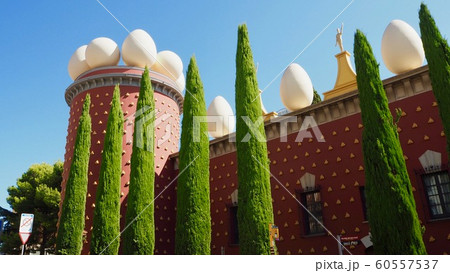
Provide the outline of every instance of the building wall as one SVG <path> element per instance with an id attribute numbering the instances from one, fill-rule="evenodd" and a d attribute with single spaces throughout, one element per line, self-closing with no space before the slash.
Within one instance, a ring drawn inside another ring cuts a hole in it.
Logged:
<path id="1" fill-rule="evenodd" d="M 277 139 L 269 141 L 268 146 L 272 177 L 271 182 L 275 222 L 280 229 L 280 240 L 277 244 L 280 254 L 338 254 L 337 242 L 330 235 L 309 236 L 304 233 L 304 218 L 305 212 L 300 206 L 296 199 L 300 200 L 301 184 L 300 179 L 308 173 L 315 176 L 315 186 L 319 188 L 323 202 L 323 223 L 333 235 L 365 237 L 370 229 L 364 218 L 360 189 L 365 183 L 361 142 L 362 126 L 360 114 L 350 116 L 319 126 L 326 142 L 319 142 L 313 138 L 305 139 L 301 142 L 294 141 L 298 133 L 289 134 L 286 142 L 281 142 Z M 442 163 L 448 163 L 448 159 L 445 155 L 445 139 L 432 92 L 430 91 L 390 104 L 391 111 L 401 106 L 406 115 L 399 121 L 400 139 L 403 148 L 420 220 L 426 227 L 424 240 L 430 254 L 441 254 L 450 251 L 448 227 L 450 220 L 431 221 L 421 179 L 415 172 L 423 169 L 418 158 L 429 149 L 443 154 Z M 230 214 L 228 210 L 231 205 L 231 193 L 237 188 L 236 161 L 235 152 L 211 159 L 211 210 L 213 225 L 213 234 L 212 250 L 214 254 L 221 254 L 221 247 L 225 247 L 225 254 L 238 254 L 238 248 L 229 244 L 230 224 Z M 348 248 L 354 254 L 365 254 L 365 247 L 361 243 L 354 248 Z"/>
<path id="2" fill-rule="evenodd" d="M 337 244 L 332 236 L 325 234 L 310 236 L 305 233 L 304 224 L 305 211 L 301 207 L 297 200 L 301 200 L 302 180 L 314 177 L 314 187 L 320 190 L 322 200 L 324 225 L 334 235 L 366 237 L 370 228 L 364 217 L 360 189 L 364 184 L 364 167 L 361 144 L 362 125 L 357 90 L 342 96 L 325 101 L 290 114 L 297 121 L 288 125 L 286 142 L 280 136 L 280 123 L 286 116 L 265 123 L 270 163 L 271 181 L 275 224 L 279 227 L 281 237 L 277 244 L 279 254 L 338 254 Z M 418 158 L 428 150 L 441 153 L 442 165 L 448 165 L 448 156 L 445 150 L 445 137 L 428 76 L 427 66 L 386 80 L 384 84 L 390 103 L 390 109 L 401 108 L 404 113 L 398 124 L 399 135 L 414 193 L 419 218 L 425 227 L 424 241 L 430 254 L 450 253 L 450 235 L 448 229 L 450 219 L 431 220 L 420 174 L 423 168 Z M 178 154 L 173 152 L 178 150 L 179 130 L 179 107 L 176 102 L 163 94 L 157 93 L 157 107 L 172 114 L 167 123 L 175 129 L 170 141 L 156 151 L 155 204 L 155 219 L 156 237 L 155 254 L 174 254 L 176 206 L 176 187 L 178 171 Z M 236 146 L 232 135 L 210 141 L 210 168 L 212 235 L 211 254 L 239 254 L 239 245 L 232 245 L 232 194 L 238 188 Z M 98 175 L 101 156 L 102 130 L 106 129 L 106 114 L 113 87 L 103 88 L 90 88 L 93 106 L 91 113 L 93 121 L 92 149 L 94 153 L 90 161 L 89 192 L 86 207 L 87 211 L 86 228 L 88 235 L 83 253 L 87 255 L 93 211 L 92 204 L 95 199 L 95 179 Z M 68 173 L 75 134 L 75 130 L 85 93 L 74 98 L 71 106 L 64 172 L 63 190 Z M 125 215 L 126 198 L 129 167 L 126 163 L 130 157 L 132 147 L 125 142 L 126 136 L 132 133 L 132 129 L 125 128 L 123 162 L 125 174 L 122 178 L 122 215 Z M 321 131 L 317 138 L 306 138 L 299 142 L 295 140 L 306 116 L 313 116 Z M 136 103 L 138 87 L 122 87 L 123 111 L 134 112 L 131 102 Z M 347 249 L 353 254 L 366 254 L 366 247 L 360 243 L 356 246 Z M 160 127 L 157 131 L 157 139 L 164 135 Z M 98 124 L 101 119 L 103 124 Z"/>
<path id="3" fill-rule="evenodd" d="M 315 185 L 320 191 L 322 200 L 324 225 L 334 235 L 365 237 L 369 232 L 369 224 L 364 218 L 361 189 L 365 184 L 361 138 L 364 127 L 361 120 L 357 91 L 319 104 L 291 114 L 297 118 L 297 122 L 289 124 L 287 140 L 283 142 L 280 137 L 279 123 L 282 118 L 266 123 L 270 164 L 272 193 L 275 223 L 280 229 L 280 239 L 277 243 L 279 254 L 338 254 L 337 241 L 331 236 L 326 234 L 310 236 L 305 233 L 304 220 L 306 212 L 301 207 L 297 200 L 301 200 L 302 185 L 300 179 L 314 176 Z M 450 234 L 448 229 L 450 219 L 436 220 L 431 219 L 420 173 L 423 168 L 418 158 L 428 150 L 440 152 L 443 165 L 448 165 L 448 157 L 445 150 L 445 138 L 435 99 L 432 93 L 426 66 L 403 75 L 383 81 L 390 101 L 390 109 L 395 114 L 395 108 L 401 108 L 404 112 L 398 124 L 400 140 L 404 153 L 420 220 L 425 227 L 424 241 L 430 254 L 450 253 Z M 211 141 L 210 181 L 211 185 L 212 247 L 212 254 L 239 254 L 239 246 L 231 244 L 232 222 L 230 209 L 233 205 L 231 195 L 238 187 L 234 135 Z M 307 138 L 300 142 L 295 141 L 305 116 L 313 116 L 318 123 L 321 134 L 317 138 Z M 360 241 L 357 246 L 347 248 L 353 254 L 366 254 L 366 248 Z M 317 141 L 323 136 L 324 143 Z M 178 160 L 175 154 L 173 159 Z"/>
<path id="4" fill-rule="evenodd" d="M 143 69 L 134 69 L 119 67 L 110 68 L 90 71 L 80 77 L 66 92 L 66 100 L 70 91 L 77 95 L 70 99 L 70 113 L 66 143 L 66 150 L 64 164 L 62 188 L 62 201 L 65 194 L 65 185 L 68 178 L 76 136 L 78 123 L 86 93 L 91 95 L 91 106 L 90 113 L 92 120 L 91 147 L 91 153 L 89 165 L 89 176 L 85 223 L 86 238 L 82 253 L 86 255 L 89 251 L 89 244 L 92 233 L 92 223 L 95 206 L 95 198 L 102 157 L 103 142 L 107 126 L 108 114 L 115 84 L 120 83 L 120 98 L 125 118 L 123 144 L 121 188 L 120 200 L 121 204 L 121 226 L 124 227 L 126 208 L 126 200 L 128 192 L 134 123 L 134 118 L 139 92 L 139 82 Z M 169 156 L 179 150 L 180 122 L 180 104 L 166 94 L 164 88 L 169 88 L 168 84 L 175 85 L 171 80 L 163 76 L 152 73 L 151 77 L 158 82 L 152 82 L 155 90 L 155 107 L 160 111 L 156 114 L 157 124 L 155 131 L 155 171 L 157 175 L 161 174 Z M 87 89 L 81 91 L 72 91 L 80 86 Z"/>

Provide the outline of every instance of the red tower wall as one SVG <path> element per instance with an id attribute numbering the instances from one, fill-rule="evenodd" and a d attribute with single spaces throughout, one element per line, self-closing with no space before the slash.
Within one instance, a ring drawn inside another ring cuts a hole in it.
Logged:
<path id="1" fill-rule="evenodd" d="M 70 104 L 70 114 L 63 175 L 62 190 L 62 200 L 65 193 L 65 184 L 69 174 L 75 141 L 78 122 L 86 93 L 91 95 L 91 105 L 90 114 L 92 119 L 91 154 L 89 165 L 89 176 L 85 224 L 86 238 L 82 253 L 86 255 L 89 251 L 89 244 L 91 236 L 93 214 L 95 207 L 95 197 L 102 157 L 103 142 L 107 125 L 108 114 L 115 84 L 120 83 L 120 98 L 125 118 L 123 144 L 121 190 L 121 226 L 124 226 L 126 207 L 126 200 L 128 192 L 131 155 L 134 125 L 134 118 L 139 92 L 139 81 L 143 70 L 138 68 L 118 67 L 109 67 L 89 71 L 82 75 L 67 89 L 66 98 Z M 160 181 L 164 175 L 163 169 L 170 154 L 178 151 L 179 147 L 180 124 L 179 117 L 182 105 L 182 95 L 174 88 L 175 83 L 168 78 L 160 74 L 152 72 L 150 74 L 155 92 L 155 104 L 157 110 L 155 128 L 155 167 L 157 188 L 165 183 Z M 79 91 L 83 86 L 85 90 Z M 72 93 L 76 94 L 72 99 Z M 178 101 L 174 101 L 175 96 Z"/>

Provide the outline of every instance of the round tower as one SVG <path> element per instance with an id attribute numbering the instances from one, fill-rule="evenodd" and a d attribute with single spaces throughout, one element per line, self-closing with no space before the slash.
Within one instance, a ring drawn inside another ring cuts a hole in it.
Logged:
<path id="1" fill-rule="evenodd" d="M 70 108 L 70 113 L 65 153 L 61 199 L 63 200 L 65 193 L 65 185 L 69 174 L 79 119 L 82 109 L 84 98 L 89 93 L 91 97 L 91 106 L 90 113 L 92 120 L 91 145 L 90 153 L 88 190 L 86 202 L 85 231 L 86 238 L 84 242 L 82 254 L 89 254 L 89 244 L 92 233 L 92 222 L 95 205 L 95 197 L 102 158 L 103 142 L 105 136 L 110 105 L 115 85 L 119 83 L 121 104 L 125 119 L 123 141 L 121 190 L 121 222 L 122 228 L 124 223 L 129 182 L 130 166 L 135 116 L 140 114 L 136 112 L 137 101 L 139 96 L 140 82 L 144 69 L 136 67 L 118 66 L 109 66 L 92 69 L 79 75 L 71 85 L 65 90 L 65 99 Z M 177 152 L 179 148 L 180 124 L 180 113 L 182 113 L 183 97 L 175 81 L 164 75 L 150 70 L 150 75 L 154 92 L 156 110 L 155 123 L 155 172 L 158 176 L 164 167 L 170 154 Z"/>

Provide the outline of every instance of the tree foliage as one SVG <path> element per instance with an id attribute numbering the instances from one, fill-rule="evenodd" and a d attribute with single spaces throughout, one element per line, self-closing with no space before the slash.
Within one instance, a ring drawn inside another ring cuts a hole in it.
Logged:
<path id="1" fill-rule="evenodd" d="M 447 142 L 447 152 L 450 156 L 450 49 L 447 41 L 442 36 L 437 26 L 426 5 L 422 3 L 419 13 L 421 34 L 425 54 L 428 62 L 430 79 L 431 79 L 432 89 L 438 105 L 440 117 L 441 117 Z"/>
<path id="2" fill-rule="evenodd" d="M 120 197 L 121 177 L 122 141 L 124 120 L 120 102 L 120 93 L 119 86 L 116 85 L 113 96 L 103 146 L 102 160 L 101 165 L 97 190 L 93 222 L 93 229 L 90 248 L 90 254 L 116 255 L 119 249 L 120 221 Z"/>
<path id="3" fill-rule="evenodd" d="M 184 102 L 183 113 L 180 156 L 180 161 L 179 168 L 181 173 L 178 179 L 177 192 L 177 218 L 176 227 L 175 250 L 177 254 L 196 254 L 205 255 L 210 254 L 211 230 L 210 201 L 209 174 L 209 149 L 208 128 L 207 123 L 203 122 L 199 124 L 199 130 L 195 132 L 195 123 L 198 117 L 206 117 L 207 114 L 203 87 L 194 55 L 190 60 L 187 72 L 186 83 L 186 93 Z"/>
<path id="4" fill-rule="evenodd" d="M 155 111 L 154 92 L 151 84 L 148 67 L 142 75 L 139 96 L 134 124 L 133 148 L 131 160 L 130 184 L 127 202 L 126 223 L 127 228 L 123 234 L 123 246 L 124 254 L 129 254 L 152 255 L 154 250 L 155 241 L 154 220 L 154 181 L 155 177 L 154 162 L 154 129 Z"/>
<path id="5" fill-rule="evenodd" d="M 313 99 L 312 104 L 316 104 L 322 101 L 322 100 L 319 94 L 315 88 L 313 91 L 314 92 L 314 96 Z"/>
<path id="6" fill-rule="evenodd" d="M 18 234 L 21 213 L 30 213 L 34 214 L 33 232 L 27 243 L 28 249 L 40 250 L 40 254 L 53 253 L 56 234 L 56 225 L 58 218 L 63 165 L 59 160 L 53 166 L 45 163 L 32 165 L 17 181 L 17 184 L 8 188 L 8 194 L 7 201 L 13 211 L 1 210 L 1 215 L 6 221 L 5 229 L 0 239 L 1 244 L 0 249 L 0 253 L 11 254 L 19 254 L 21 250 L 21 241 Z"/>
<path id="7" fill-rule="evenodd" d="M 76 255 L 80 255 L 83 245 L 83 233 L 85 222 L 85 207 L 88 182 L 88 170 L 90 153 L 91 137 L 91 119 L 89 113 L 91 102 L 89 93 L 85 98 L 83 109 L 80 117 L 69 176 L 65 188 L 65 196 L 63 201 L 56 243 L 57 254 Z"/>
<path id="8" fill-rule="evenodd" d="M 257 121 L 262 119 L 260 101 L 258 98 L 259 92 L 254 64 L 246 24 L 238 26 L 238 40 L 236 58 L 236 80 L 235 84 L 236 116 L 237 123 L 236 136 L 239 187 L 238 194 L 238 221 L 240 254 L 270 254 L 269 230 L 268 229 L 269 223 L 273 223 L 273 213 L 270 184 L 269 165 L 265 132 L 263 123 Z M 247 134 L 252 138 L 246 139 Z"/>
<path id="9" fill-rule="evenodd" d="M 371 231 L 371 239 L 373 243 L 375 253 L 387 255 L 398 254 L 406 255 L 419 254 L 427 254 L 422 238 L 421 230 L 411 186 L 407 171 L 394 120 L 388 106 L 388 102 L 379 73 L 379 69 L 371 48 L 364 34 L 358 30 L 355 35 L 354 52 L 357 76 L 357 83 L 360 96 L 360 104 L 362 120 L 364 125 L 362 136 L 362 141 L 365 169 L 365 186 L 368 208 L 368 218 Z"/>

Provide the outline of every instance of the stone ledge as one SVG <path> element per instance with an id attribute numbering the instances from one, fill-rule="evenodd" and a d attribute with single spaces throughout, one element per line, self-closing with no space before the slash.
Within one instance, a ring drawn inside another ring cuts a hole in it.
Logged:
<path id="1" fill-rule="evenodd" d="M 96 74 L 84 78 L 82 77 L 71 84 L 65 91 L 65 99 L 67 104 L 70 105 L 74 97 L 87 90 L 94 88 L 106 86 L 114 86 L 119 83 L 122 86 L 132 86 L 139 87 L 140 85 L 141 75 L 137 74 L 117 73 L 107 73 L 103 74 Z M 172 81 L 164 75 L 151 71 L 150 74 L 152 84 L 154 91 L 168 96 L 177 102 L 181 114 L 182 113 L 184 100 L 183 96 Z M 104 70 L 111 70 L 115 67 L 105 67 Z M 156 75 L 159 77 L 152 77 L 152 74 Z M 85 72 L 90 73 L 96 70 Z M 117 67 L 122 69 L 125 67 Z M 167 78 L 167 82 L 163 79 Z"/>

